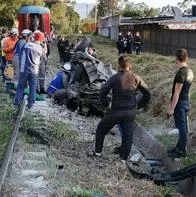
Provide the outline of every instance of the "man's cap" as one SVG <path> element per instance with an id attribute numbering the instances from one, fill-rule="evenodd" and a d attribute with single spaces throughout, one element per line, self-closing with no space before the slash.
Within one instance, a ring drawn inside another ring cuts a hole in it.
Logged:
<path id="1" fill-rule="evenodd" d="M 24 36 L 28 36 L 31 35 L 32 32 L 28 29 L 24 29 L 22 32 L 23 37 Z"/>

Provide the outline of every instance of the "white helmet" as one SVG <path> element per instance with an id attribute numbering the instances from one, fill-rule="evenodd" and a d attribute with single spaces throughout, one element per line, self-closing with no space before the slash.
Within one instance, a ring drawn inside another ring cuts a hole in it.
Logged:
<path id="1" fill-rule="evenodd" d="M 11 35 L 19 35 L 19 32 L 17 28 L 12 28 L 12 30 L 10 32 Z"/>
<path id="2" fill-rule="evenodd" d="M 69 72 L 70 72 L 71 68 L 71 67 L 70 63 L 65 63 L 62 67 L 62 71 Z"/>
<path id="3" fill-rule="evenodd" d="M 28 36 L 31 35 L 32 32 L 28 29 L 24 29 L 22 32 L 23 37 L 24 36 Z"/>

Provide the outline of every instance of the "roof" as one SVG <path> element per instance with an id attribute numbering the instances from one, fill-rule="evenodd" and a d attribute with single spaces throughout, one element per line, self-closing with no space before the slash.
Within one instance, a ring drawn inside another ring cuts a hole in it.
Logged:
<path id="1" fill-rule="evenodd" d="M 119 23 L 119 25 L 133 25 L 146 24 L 159 23 L 163 21 L 169 21 L 174 20 L 174 17 L 159 17 L 147 18 L 143 18 L 133 19 L 129 17 L 121 17 Z"/>
<path id="2" fill-rule="evenodd" d="M 19 14 L 25 14 L 32 13 L 39 14 L 50 13 L 50 10 L 48 8 L 39 6 L 22 6 L 19 11 Z"/>
<path id="3" fill-rule="evenodd" d="M 164 27 L 165 29 L 178 30 L 176 29 L 185 30 L 196 30 L 196 24 L 189 24 L 183 23 L 185 24 L 181 23 L 177 23 L 175 24 L 165 24 Z"/>

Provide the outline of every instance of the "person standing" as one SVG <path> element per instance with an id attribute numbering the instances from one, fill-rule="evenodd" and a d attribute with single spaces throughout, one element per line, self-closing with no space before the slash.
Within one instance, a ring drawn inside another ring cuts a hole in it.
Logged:
<path id="1" fill-rule="evenodd" d="M 136 91 L 137 89 L 141 91 L 143 95 L 143 105 L 147 105 L 150 99 L 151 95 L 147 86 L 144 82 L 141 77 L 132 71 L 129 56 L 119 56 L 118 63 L 120 67 L 119 72 L 111 77 L 103 86 L 100 92 L 100 100 L 102 104 L 109 112 L 103 117 L 98 126 L 96 130 L 95 150 L 91 151 L 92 152 L 86 153 L 90 156 L 97 157 L 101 156 L 105 135 L 116 125 L 120 125 L 122 129 L 122 138 L 120 152 L 120 157 L 122 162 L 125 163 L 127 160 L 131 150 L 133 134 L 134 124 L 136 112 L 135 110 L 136 106 Z M 108 101 L 107 96 L 111 89 L 112 91 L 112 104 L 110 110 L 110 105 Z"/>
<path id="2" fill-rule="evenodd" d="M 127 34 L 127 38 L 126 36 L 127 42 L 127 46 L 126 50 L 128 54 L 132 54 L 133 46 L 134 41 L 132 33 L 129 31 Z"/>
<path id="3" fill-rule="evenodd" d="M 36 90 L 38 77 L 40 61 L 40 58 L 42 54 L 42 49 L 41 44 L 44 40 L 44 38 L 43 33 L 39 32 L 35 32 L 37 33 L 34 33 L 34 40 L 35 41 L 26 43 L 22 52 L 20 66 L 20 72 L 17 89 L 16 92 L 14 103 L 15 106 L 20 106 L 23 98 L 24 90 L 28 82 L 29 88 L 28 104 L 27 105 L 28 109 L 32 108 L 35 101 L 36 95 Z"/>
<path id="4" fill-rule="evenodd" d="M 117 48 L 119 52 L 119 54 L 123 54 L 124 52 L 124 39 L 121 32 L 120 31 L 117 43 Z"/>
<path id="5" fill-rule="evenodd" d="M 8 29 L 7 28 L 3 28 L 2 30 L 1 41 L 1 63 L 2 77 L 2 81 L 5 82 L 4 69 L 5 71 L 6 61 L 5 52 L 3 50 L 4 43 L 7 38 L 8 34 Z"/>
<path id="6" fill-rule="evenodd" d="M 20 69 L 19 66 L 20 58 L 22 50 L 23 49 L 25 44 L 29 41 L 31 33 L 33 33 L 30 30 L 26 29 L 25 28 L 22 32 L 22 38 L 17 41 L 15 45 L 15 47 L 13 59 L 14 72 L 14 76 L 13 80 L 16 81 L 18 81 Z"/>
<path id="7" fill-rule="evenodd" d="M 136 54 L 137 55 L 139 55 L 141 52 L 141 45 L 143 44 L 143 40 L 140 34 L 140 32 L 136 32 L 136 34 L 134 38 L 134 43 Z"/>
<path id="8" fill-rule="evenodd" d="M 189 109 L 189 104 L 190 100 L 189 93 L 190 87 L 194 77 L 193 72 L 189 66 L 187 65 L 188 55 L 187 50 L 183 48 L 181 48 L 176 51 L 176 63 L 178 70 L 175 76 L 172 89 L 172 93 L 170 105 L 169 105 L 166 113 L 168 118 L 172 116 L 174 116 L 175 127 L 179 130 L 179 136 L 178 141 L 175 147 L 172 149 L 168 151 L 168 156 L 175 157 L 181 157 L 186 156 L 187 137 L 188 131 L 188 120 L 187 116 Z"/>
<path id="9" fill-rule="evenodd" d="M 10 33 L 10 36 L 7 38 L 5 40 L 3 44 L 3 50 L 5 54 L 6 62 L 6 63 L 10 63 L 12 64 L 13 57 L 14 55 L 15 45 L 18 40 L 18 36 L 19 34 L 18 29 L 14 28 L 13 28 Z"/>
<path id="10" fill-rule="evenodd" d="M 62 36 L 58 36 L 58 41 L 57 46 L 59 54 L 60 59 L 60 63 L 64 63 L 64 41 Z"/>

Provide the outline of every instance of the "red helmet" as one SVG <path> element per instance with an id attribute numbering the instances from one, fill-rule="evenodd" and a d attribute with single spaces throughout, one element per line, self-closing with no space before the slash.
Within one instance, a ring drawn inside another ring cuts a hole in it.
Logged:
<path id="1" fill-rule="evenodd" d="M 45 37 L 44 38 L 44 33 L 43 33 L 38 30 L 34 32 L 34 40 L 37 41 L 41 42 L 44 41 Z"/>

